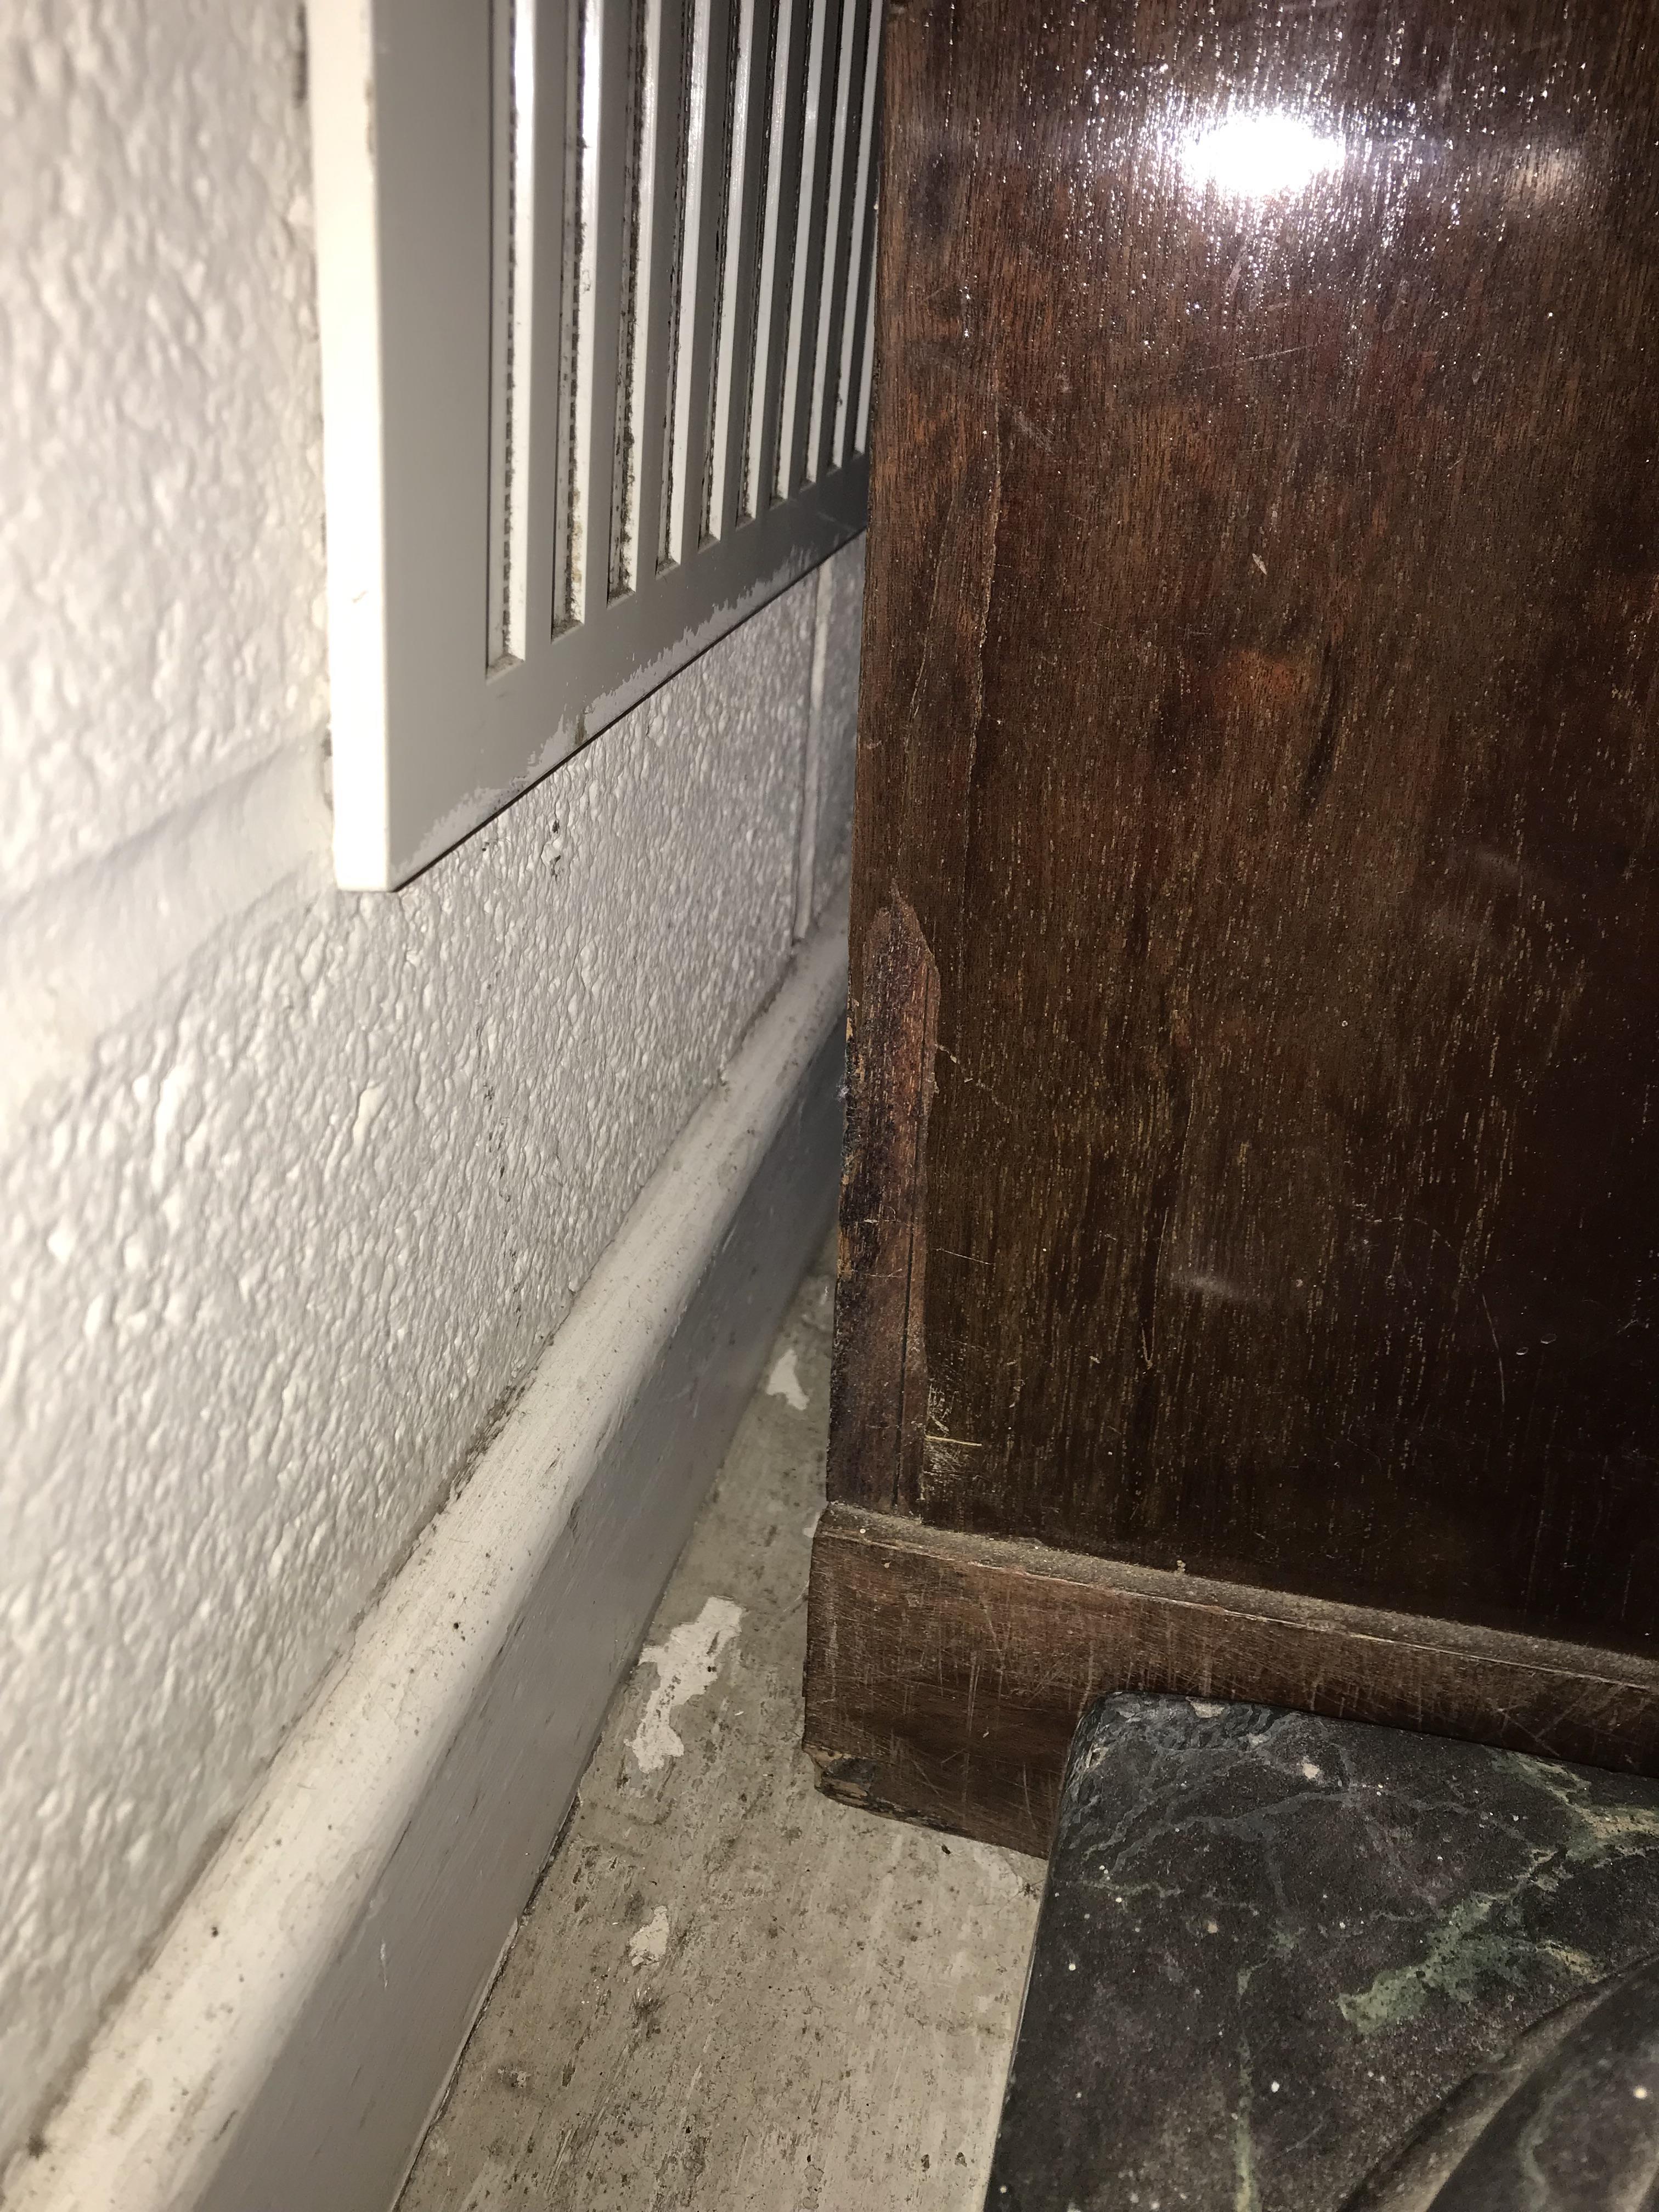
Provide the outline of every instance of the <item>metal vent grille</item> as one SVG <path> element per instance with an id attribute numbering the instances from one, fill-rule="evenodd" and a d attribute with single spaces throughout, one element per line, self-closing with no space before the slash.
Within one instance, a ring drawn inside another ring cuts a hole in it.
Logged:
<path id="1" fill-rule="evenodd" d="M 415 872 L 864 525 L 867 497 L 880 32 L 880 0 L 496 0 L 489 12 L 454 0 L 324 0 L 313 33 L 338 871 L 349 884 L 398 883 Z"/>

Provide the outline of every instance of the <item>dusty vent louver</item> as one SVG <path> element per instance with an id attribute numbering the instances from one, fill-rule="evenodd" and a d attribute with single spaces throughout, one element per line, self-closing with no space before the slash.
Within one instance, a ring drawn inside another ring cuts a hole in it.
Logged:
<path id="1" fill-rule="evenodd" d="M 324 387 L 337 865 L 341 882 L 368 888 L 404 881 L 863 526 L 866 508 L 880 9 L 862 0 L 498 0 L 494 10 L 453 0 L 319 0 L 311 18 Z"/>

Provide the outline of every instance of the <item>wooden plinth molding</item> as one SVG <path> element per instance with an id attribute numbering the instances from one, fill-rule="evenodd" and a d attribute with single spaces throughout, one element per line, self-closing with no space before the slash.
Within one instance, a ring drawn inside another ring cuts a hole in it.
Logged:
<path id="1" fill-rule="evenodd" d="M 810 1589 L 805 1742 L 825 1791 L 844 1800 L 1039 1855 L 1047 1855 L 1066 1752 L 1079 1717 L 1092 1698 L 1115 1690 L 1252 1701 L 1484 1741 L 1498 1747 L 1630 1771 L 1659 1774 L 1659 1662 L 1541 1638 L 1251 1589 L 1050 1550 L 1038 1544 L 962 1534 L 843 1504 L 830 1504 L 816 1533 Z"/>

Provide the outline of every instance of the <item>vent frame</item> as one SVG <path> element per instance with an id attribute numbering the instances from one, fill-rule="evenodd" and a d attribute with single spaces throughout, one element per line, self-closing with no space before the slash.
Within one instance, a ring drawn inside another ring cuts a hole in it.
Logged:
<path id="1" fill-rule="evenodd" d="M 881 0 L 312 0 L 311 41 L 337 875 L 347 888 L 393 888 L 419 873 L 866 524 Z"/>

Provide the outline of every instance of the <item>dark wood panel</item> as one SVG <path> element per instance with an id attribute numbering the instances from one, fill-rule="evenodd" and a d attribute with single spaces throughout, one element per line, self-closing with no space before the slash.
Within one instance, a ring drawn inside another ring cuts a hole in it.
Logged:
<path id="1" fill-rule="evenodd" d="M 886 1507 L 915 1497 L 925 1446 L 927 1386 L 924 1329 L 927 1139 L 936 1060 L 939 978 L 914 913 L 901 901 L 879 914 L 865 945 L 860 1021 L 850 1046 L 837 1266 L 837 1310 L 831 1374 L 836 1414 L 830 1441 L 829 1487 L 838 1497 Z"/>
<path id="2" fill-rule="evenodd" d="M 1016 1541 L 927 1528 L 910 1518 L 830 1505 L 816 1534 L 810 1595 L 805 1742 L 831 1795 L 1028 1851 L 1046 1853 L 1068 1744 L 1081 1713 L 1097 1695 L 1127 1689 L 1249 1701 L 1479 1741 L 1627 1771 L 1659 1775 L 1659 1663 L 1549 1641 L 1237 1587 Z"/>
<path id="3" fill-rule="evenodd" d="M 1642 1645 L 1659 1625 L 1659 1184 L 1653 1139 L 1659 1057 L 1659 750 L 1650 738 L 1659 659 L 1659 382 L 1651 361 L 1659 248 L 1659 58 L 1650 8 L 1537 0 L 1279 8 L 1167 0 L 971 9 L 919 0 L 890 15 L 875 453 L 854 872 L 854 1123 L 926 1130 L 925 1158 L 896 1180 L 848 1180 L 835 1485 L 842 1496 L 909 1506 L 928 1522 L 1374 1603 Z M 877 1050 L 872 988 L 902 915 L 912 973 L 936 973 L 935 1054 Z M 927 1259 L 901 1321 L 860 1254 Z"/>

